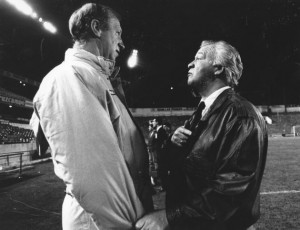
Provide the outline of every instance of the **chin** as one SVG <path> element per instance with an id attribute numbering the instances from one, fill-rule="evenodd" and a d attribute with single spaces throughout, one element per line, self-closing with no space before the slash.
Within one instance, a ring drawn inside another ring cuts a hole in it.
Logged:
<path id="1" fill-rule="evenodd" d="M 187 85 L 190 86 L 194 85 L 193 84 L 192 80 L 188 79 L 187 81 Z"/>

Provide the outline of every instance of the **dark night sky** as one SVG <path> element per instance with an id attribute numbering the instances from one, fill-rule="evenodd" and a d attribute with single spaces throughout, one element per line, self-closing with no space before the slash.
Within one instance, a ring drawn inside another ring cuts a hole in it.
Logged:
<path id="1" fill-rule="evenodd" d="M 193 58 L 202 40 L 224 40 L 230 43 L 239 50 L 244 64 L 244 72 L 237 91 L 257 105 L 278 104 L 300 104 L 300 62 L 299 58 L 300 38 L 300 1 L 294 0 L 157 0 L 108 0 L 99 2 L 112 6 L 122 15 L 123 38 L 126 48 L 116 63 L 121 66 L 121 75 L 125 82 L 125 88 L 130 107 L 154 107 L 195 106 L 197 101 L 191 94 L 186 84 L 187 65 Z M 55 24 L 59 31 L 54 36 L 43 30 L 40 24 L 29 18 L 20 14 L 3 0 L 0 1 L 0 68 L 40 82 L 44 75 L 52 68 L 63 60 L 65 50 L 72 45 L 68 32 L 67 23 L 69 17 L 76 8 L 86 1 L 74 0 L 26 0 L 41 16 Z M 23 87 L 16 82 L 0 77 L 1 87 L 31 99 L 38 88 L 29 86 Z M 135 69 L 128 69 L 126 62 L 133 47 L 139 50 L 140 65 Z"/>

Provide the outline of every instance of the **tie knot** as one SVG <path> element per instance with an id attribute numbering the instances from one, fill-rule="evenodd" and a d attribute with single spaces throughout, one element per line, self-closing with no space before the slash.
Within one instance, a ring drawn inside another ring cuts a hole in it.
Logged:
<path id="1" fill-rule="evenodd" d="M 198 107 L 200 109 L 198 110 L 203 110 L 205 108 L 205 104 L 204 101 L 201 101 Z"/>
<path id="2" fill-rule="evenodd" d="M 202 112 L 205 107 L 205 105 L 204 101 L 201 101 L 199 105 L 198 104 L 197 113 L 202 113 Z"/>
<path id="3" fill-rule="evenodd" d="M 196 110 L 193 114 L 189 121 L 185 126 L 187 128 L 191 130 L 192 131 L 193 131 L 197 123 L 199 123 L 199 119 L 200 120 L 202 116 L 202 112 L 205 107 L 205 103 L 202 101 L 201 101 L 198 106 Z"/>

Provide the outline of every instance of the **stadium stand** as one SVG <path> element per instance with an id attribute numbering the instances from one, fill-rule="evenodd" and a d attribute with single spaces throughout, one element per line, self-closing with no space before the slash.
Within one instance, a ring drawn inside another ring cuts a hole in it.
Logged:
<path id="1" fill-rule="evenodd" d="M 270 112 L 272 113 L 268 113 L 268 118 L 273 122 L 267 124 L 268 128 L 268 132 L 269 136 L 299 136 L 300 130 L 299 132 L 300 118 L 300 113 L 298 112 L 287 112 L 275 113 Z M 164 121 L 168 121 L 172 126 L 172 131 L 173 131 L 178 127 L 183 125 L 185 121 L 185 120 L 189 118 L 189 116 L 160 116 L 163 120 Z M 151 116 L 153 117 L 136 117 L 136 119 L 142 130 L 145 135 L 146 139 L 148 135 L 148 122 L 149 120 L 154 118 L 156 116 Z M 292 127 L 297 127 L 295 128 Z"/>
<path id="2" fill-rule="evenodd" d="M 1 123 L 0 126 L 0 143 L 3 144 L 25 143 L 28 143 L 34 140 L 34 135 L 32 130 L 24 128 L 19 127 L 15 125 Z"/>
<path id="3" fill-rule="evenodd" d="M 24 101 L 28 100 L 26 101 L 29 101 L 29 99 L 20 95 L 13 93 L 1 87 L 0 88 L 1 96 L 5 96 L 11 98 L 20 100 Z"/>
<path id="4" fill-rule="evenodd" d="M 268 116 L 272 119 L 272 124 L 269 124 L 268 127 L 268 131 L 270 136 L 275 135 L 282 134 L 284 137 L 286 133 L 287 134 L 292 134 L 293 132 L 293 126 L 296 126 L 300 124 L 300 113 L 298 112 L 287 112 L 283 113 L 274 113 Z"/>
<path id="5" fill-rule="evenodd" d="M 30 143 L 34 139 L 34 135 L 28 124 L 29 116 L 32 112 L 32 102 L 27 98 L 0 87 L 0 100 L 1 104 L 0 109 L 1 109 L 0 120 L 0 144 Z M 24 116 L 28 119 L 22 119 L 21 116 Z"/>

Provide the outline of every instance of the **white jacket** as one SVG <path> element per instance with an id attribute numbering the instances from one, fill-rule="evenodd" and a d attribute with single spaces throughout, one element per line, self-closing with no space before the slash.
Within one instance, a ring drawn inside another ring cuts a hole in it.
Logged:
<path id="1" fill-rule="evenodd" d="M 44 78 L 38 91 L 34 98 L 34 113 L 31 120 L 31 124 L 36 135 L 41 135 L 38 131 L 40 126 L 50 146 L 56 175 L 64 181 L 69 192 L 73 194 L 78 202 L 86 212 L 90 213 L 96 225 L 101 229 L 131 229 L 136 220 L 142 216 L 145 211 L 136 189 L 142 190 L 139 176 L 148 174 L 147 154 L 143 137 L 134 123 L 126 107 L 120 100 L 111 84 L 109 77 L 114 67 L 114 63 L 83 50 L 69 49 L 66 53 L 64 62 L 57 66 Z"/>

